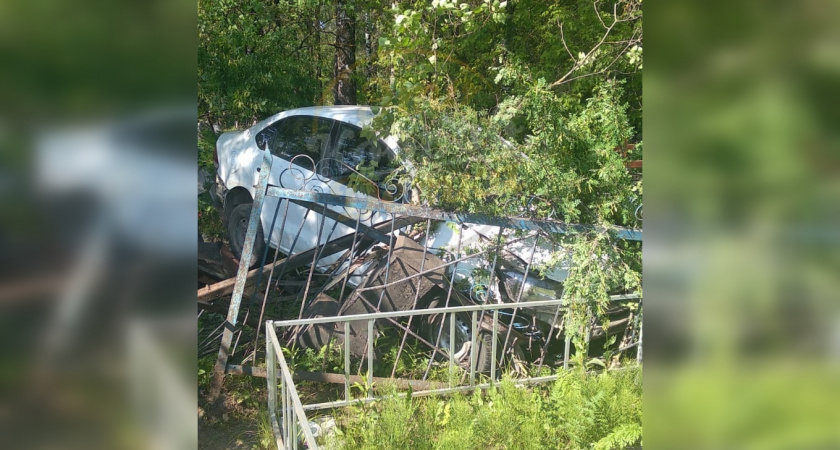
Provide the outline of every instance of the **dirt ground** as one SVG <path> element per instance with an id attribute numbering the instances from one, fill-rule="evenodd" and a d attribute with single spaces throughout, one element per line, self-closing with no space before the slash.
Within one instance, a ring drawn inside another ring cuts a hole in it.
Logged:
<path id="1" fill-rule="evenodd" d="M 241 377 L 227 376 L 225 382 L 225 387 L 222 393 L 221 407 L 214 407 L 210 405 L 208 398 L 208 390 L 206 385 L 199 388 L 198 423 L 198 448 L 211 450 L 220 449 L 253 449 L 270 448 L 260 444 L 261 437 L 265 438 L 265 433 L 261 433 L 261 412 L 265 407 L 267 401 L 265 392 L 264 379 L 257 379 L 250 377 Z"/>

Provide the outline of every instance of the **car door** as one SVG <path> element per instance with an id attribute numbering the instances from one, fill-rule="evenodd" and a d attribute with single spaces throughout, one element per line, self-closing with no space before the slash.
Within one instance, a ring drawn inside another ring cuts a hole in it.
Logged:
<path id="1" fill-rule="evenodd" d="M 299 190 L 327 191 L 327 187 L 321 178 L 316 175 L 317 167 L 329 142 L 334 121 L 323 117 L 305 116 L 290 116 L 282 119 L 268 126 L 256 135 L 257 142 L 263 149 L 267 145 L 273 158 L 269 183 L 284 188 Z M 314 247 L 317 239 L 320 215 L 294 203 L 290 203 L 286 212 L 286 201 L 268 195 L 264 202 L 261 218 L 264 231 L 274 228 L 270 235 L 266 231 L 266 239 L 270 241 L 270 245 L 286 254 L 299 253 Z"/>

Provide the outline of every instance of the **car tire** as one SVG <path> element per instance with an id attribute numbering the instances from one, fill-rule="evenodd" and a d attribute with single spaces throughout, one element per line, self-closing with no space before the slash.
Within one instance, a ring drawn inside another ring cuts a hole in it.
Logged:
<path id="1" fill-rule="evenodd" d="M 230 248 L 234 255 L 241 261 L 247 230 L 253 204 L 251 202 L 240 204 L 233 208 L 228 219 L 227 228 Z M 249 267 L 253 267 L 263 256 L 265 245 L 265 241 L 262 226 L 258 226 L 252 255 Z"/>

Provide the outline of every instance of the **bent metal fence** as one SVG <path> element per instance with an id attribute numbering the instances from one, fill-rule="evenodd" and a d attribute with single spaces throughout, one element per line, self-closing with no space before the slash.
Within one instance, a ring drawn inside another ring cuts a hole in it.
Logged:
<path id="1" fill-rule="evenodd" d="M 495 383 L 497 370 L 496 345 L 492 346 L 489 377 L 485 383 L 476 383 L 477 348 L 479 313 L 492 312 L 492 342 L 498 341 L 499 311 L 511 307 L 506 304 L 484 304 L 405 311 L 398 311 L 342 316 L 266 322 L 266 350 L 269 417 L 279 449 L 298 448 L 299 442 L 304 442 L 307 448 L 318 448 L 305 411 L 328 409 L 375 401 L 379 397 L 373 396 L 373 370 L 375 346 L 374 331 L 376 321 L 408 317 L 425 317 L 444 314 L 451 317 L 459 313 L 470 313 L 472 336 L 469 348 L 469 385 L 457 385 L 454 374 L 459 370 L 454 359 L 455 352 L 454 339 L 450 339 L 448 348 L 444 349 L 448 357 L 448 384 L 416 382 L 416 380 L 386 380 L 392 382 L 403 381 L 413 387 L 422 387 L 405 395 L 417 397 L 489 388 Z M 350 352 L 344 351 L 344 399 L 303 405 L 296 391 L 293 375 L 286 360 L 278 336 L 278 331 L 282 336 L 283 330 L 304 326 L 342 324 L 344 337 L 351 336 L 350 325 L 354 323 L 364 323 L 367 335 L 366 376 L 360 379 L 365 383 L 364 396 L 353 398 L 351 394 L 351 382 L 360 378 L 351 374 Z M 519 378 L 515 382 L 520 385 L 537 384 L 556 380 L 560 375 Z M 522 308 L 562 307 L 563 299 L 530 302 Z M 611 301 L 621 301 L 639 299 L 637 295 L 612 296 Z M 569 343 L 567 339 L 563 363 L 567 365 L 569 358 Z M 449 320 L 450 336 L 454 335 L 456 320 Z M 278 383 L 282 401 L 278 404 Z M 640 345 L 642 339 L 639 335 L 639 340 L 630 346 Z"/>
<path id="2" fill-rule="evenodd" d="M 258 269 L 250 270 L 247 263 L 241 263 L 234 283 L 198 296 L 201 303 L 232 292 L 226 321 L 220 329 L 221 342 L 212 389 L 219 391 L 225 373 L 267 376 L 271 423 L 280 448 L 295 448 L 302 441 L 310 448 L 316 448 L 305 411 L 345 406 L 353 402 L 374 400 L 373 384 L 388 380 L 412 387 L 412 397 L 489 387 L 495 381 L 501 363 L 528 360 L 538 366 L 567 367 L 570 361 L 570 341 L 566 331 L 561 282 L 566 267 L 542 268 L 548 278 L 537 277 L 535 268 L 560 248 L 553 235 L 591 231 L 597 227 L 525 218 L 511 218 L 449 212 L 399 202 L 402 190 L 394 184 L 374 183 L 372 192 L 386 192 L 387 202 L 370 195 L 342 196 L 331 192 L 344 192 L 332 178 L 320 176 L 317 164 L 311 173 L 292 164 L 272 171 L 270 155 L 266 152 L 257 184 L 240 261 L 251 261 L 261 228 L 270 246 L 279 249 L 268 263 L 269 245 L 263 249 Z M 622 336 L 614 350 L 619 353 L 633 349 L 641 360 L 641 298 L 637 295 L 615 295 L 610 299 L 617 305 L 635 302 L 636 307 L 614 309 L 619 312 L 605 324 L 590 323 L 585 334 L 592 339 Z M 281 345 L 329 350 L 335 340 L 342 351 L 344 373 L 304 372 L 290 369 Z M 344 384 L 344 399 L 304 405 L 296 393 L 295 378 Z M 430 355 L 421 379 L 395 379 L 400 356 L 409 341 L 426 347 Z M 374 378 L 374 363 L 381 364 L 377 340 L 385 331 L 397 331 L 396 354 L 389 376 Z M 242 322 L 256 327 L 251 351 L 236 353 L 243 336 Z M 641 230 L 619 229 L 606 230 L 618 239 L 641 240 Z M 440 365 L 447 364 L 447 382 L 429 381 L 431 367 Z M 258 367 L 259 337 L 264 322 L 266 369 Z M 557 376 L 519 378 L 520 385 L 550 381 Z M 364 387 L 362 398 L 351 398 L 351 383 Z M 250 299 L 242 316 L 242 298 L 250 288 Z M 351 373 L 351 355 L 358 366 L 359 376 Z M 367 363 L 366 376 L 361 376 L 363 362 Z M 556 342 L 565 334 L 564 346 Z"/>

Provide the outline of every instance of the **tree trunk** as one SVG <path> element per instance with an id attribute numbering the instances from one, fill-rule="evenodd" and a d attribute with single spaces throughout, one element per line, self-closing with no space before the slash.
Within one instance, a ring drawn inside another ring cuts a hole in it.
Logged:
<path id="1" fill-rule="evenodd" d="M 356 87 L 351 75 L 355 65 L 355 43 L 356 15 L 351 0 L 337 0 L 336 5 L 336 43 L 334 83 L 334 105 L 356 105 Z"/>

